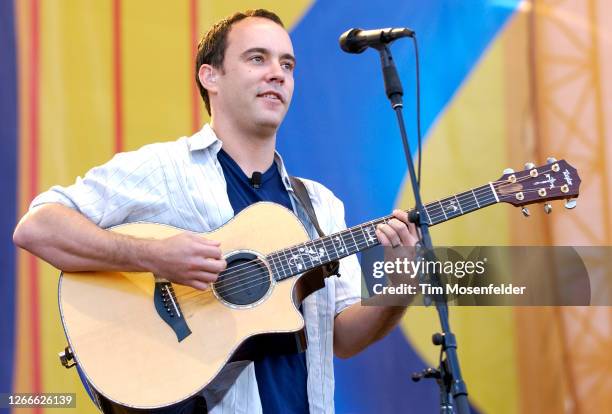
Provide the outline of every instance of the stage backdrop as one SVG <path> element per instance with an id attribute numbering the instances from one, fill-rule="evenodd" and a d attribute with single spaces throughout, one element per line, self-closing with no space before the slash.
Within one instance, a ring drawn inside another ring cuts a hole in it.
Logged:
<path id="1" fill-rule="evenodd" d="M 0 158 L 0 185 L 6 202 L 0 213 L 0 267 L 0 392 L 77 392 L 78 413 L 95 412 L 74 371 L 61 368 L 56 354 L 67 344 L 59 321 L 56 291 L 59 271 L 12 246 L 11 231 L 33 197 L 56 183 L 65 185 L 119 151 L 133 150 L 147 143 L 190 135 L 207 120 L 193 81 L 194 48 L 212 22 L 241 8 L 266 7 L 278 12 L 291 32 L 298 61 L 294 102 L 279 135 L 279 148 L 292 174 L 315 178 L 329 187 L 345 202 L 349 226 L 387 213 L 394 207 L 408 208 L 413 205 L 398 130 L 384 93 L 377 54 L 370 49 L 361 55 L 347 55 L 338 48 L 338 35 L 350 27 L 368 28 L 406 26 L 416 30 L 421 54 L 421 108 L 424 141 L 423 194 L 426 202 L 496 179 L 505 167 L 522 168 L 523 162 L 543 163 L 548 155 L 567 159 L 579 169 L 583 182 L 577 209 L 567 212 L 558 203 L 549 217 L 536 205 L 529 220 L 509 205 L 496 206 L 455 220 L 432 230 L 435 244 L 544 245 L 610 245 L 611 237 L 610 155 L 612 83 L 603 75 L 612 73 L 610 22 L 612 5 L 609 0 L 555 1 L 476 0 L 472 1 L 343 0 L 249 1 L 11 0 L 0 2 Z M 611 406 L 612 380 L 609 373 L 612 317 L 609 308 L 452 308 L 450 320 L 460 342 L 459 356 L 476 413 L 591 413 Z M 439 326 L 433 309 L 413 308 L 390 336 L 351 360 L 336 361 L 336 408 L 338 413 L 438 413 L 436 384 L 410 382 L 410 373 L 436 363 L 437 351 L 428 338 Z M 415 108 L 415 62 L 412 41 L 403 38 L 391 47 L 404 84 L 406 120 L 413 152 L 416 147 Z"/>

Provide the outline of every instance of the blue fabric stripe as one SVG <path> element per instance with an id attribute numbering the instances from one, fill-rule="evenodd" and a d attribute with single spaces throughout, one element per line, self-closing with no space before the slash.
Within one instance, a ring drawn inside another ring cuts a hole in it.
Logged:
<path id="1" fill-rule="evenodd" d="M 389 213 L 403 184 L 406 169 L 402 146 L 394 114 L 384 93 L 378 53 L 369 49 L 360 55 L 350 55 L 341 51 L 338 45 L 338 35 L 350 28 L 410 27 L 417 32 L 420 53 L 422 120 L 424 138 L 496 35 L 516 9 L 518 0 L 477 0 L 468 2 L 436 0 L 426 1 L 389 0 L 382 2 L 363 0 L 317 1 L 291 33 L 297 59 L 294 100 L 279 134 L 278 147 L 293 174 L 311 178 L 326 184 L 345 204 L 347 225 L 352 225 Z M 400 330 L 395 330 L 389 337 L 356 358 L 336 362 L 336 408 L 339 413 L 439 412 L 436 383 L 412 385 L 410 381 L 410 372 L 424 368 L 425 364 L 412 348 Z M 391 48 L 404 88 L 404 113 L 412 151 L 416 152 L 417 144 L 415 113 L 415 77 L 413 45 L 409 39 L 402 39 L 393 44 Z M 435 154 L 425 154 L 423 174 L 435 174 Z"/>
<path id="2" fill-rule="evenodd" d="M 2 1 L 0 5 L 0 91 L 0 126 L 0 192 L 5 200 L 0 217 L 0 268 L 2 272 L 0 279 L 0 325 L 2 329 L 0 336 L 0 389 L 6 391 L 12 390 L 12 382 L 14 363 L 15 323 L 16 319 L 15 304 L 15 282 L 16 278 L 15 251 L 11 236 L 16 223 L 17 207 L 17 169 L 18 151 L 17 104 L 16 41 L 14 15 L 14 5 L 12 1 Z"/>
<path id="3" fill-rule="evenodd" d="M 405 161 L 394 114 L 384 93 L 378 53 L 371 49 L 360 55 L 350 55 L 341 51 L 338 45 L 338 36 L 350 27 L 373 28 L 407 26 L 417 31 L 421 63 L 422 122 L 424 135 L 429 130 L 496 34 L 514 11 L 514 1 L 472 1 L 468 2 L 435 0 L 427 1 L 390 0 L 383 2 L 360 0 L 317 1 L 291 33 L 297 59 L 294 100 L 279 134 L 278 147 L 287 165 L 291 165 L 293 174 L 312 178 L 323 183 L 345 202 L 348 226 L 388 213 L 395 201 L 405 173 Z M 416 152 L 414 51 L 410 39 L 401 39 L 392 45 L 392 50 L 404 87 L 405 117 L 412 150 Z M 302 155 L 307 149 L 317 151 L 316 160 Z M 434 160 L 429 158 L 424 165 L 432 173 Z"/>

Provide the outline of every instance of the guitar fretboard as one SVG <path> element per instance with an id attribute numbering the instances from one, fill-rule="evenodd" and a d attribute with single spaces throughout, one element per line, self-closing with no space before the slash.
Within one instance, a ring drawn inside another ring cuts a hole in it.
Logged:
<path id="1" fill-rule="evenodd" d="M 389 215 L 372 221 L 361 224 L 327 236 L 271 253 L 266 258 L 271 266 L 276 280 L 281 280 L 348 256 L 378 245 L 379 243 L 375 233 L 376 227 L 380 224 L 386 224 L 393 217 Z M 428 225 L 432 226 L 493 204 L 499 201 L 490 183 L 483 186 L 430 203 L 424 206 L 425 217 L 421 217 Z"/>

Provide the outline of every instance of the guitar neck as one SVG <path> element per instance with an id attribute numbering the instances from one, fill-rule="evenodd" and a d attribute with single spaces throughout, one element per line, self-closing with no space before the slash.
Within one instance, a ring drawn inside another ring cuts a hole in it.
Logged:
<path id="1" fill-rule="evenodd" d="M 386 223 L 393 218 L 389 215 L 344 230 L 327 236 L 274 252 L 268 255 L 267 259 L 271 266 L 276 280 L 281 280 L 362 251 L 380 244 L 375 233 L 377 225 Z M 430 227 L 499 202 L 498 197 L 491 183 L 424 205 L 424 217 L 421 217 Z"/>

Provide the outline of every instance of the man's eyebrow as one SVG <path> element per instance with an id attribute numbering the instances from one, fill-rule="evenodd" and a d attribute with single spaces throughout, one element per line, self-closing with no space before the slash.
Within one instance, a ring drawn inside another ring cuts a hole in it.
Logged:
<path id="1" fill-rule="evenodd" d="M 241 54 L 242 57 L 246 57 L 248 55 L 252 53 L 260 53 L 265 55 L 269 55 L 270 53 L 268 49 L 259 47 L 256 47 L 248 49 L 242 53 Z M 296 60 L 294 56 L 293 55 L 289 53 L 284 53 L 286 54 L 281 55 L 281 59 L 285 59 L 290 60 L 295 64 Z"/>

